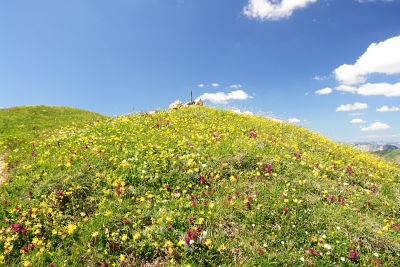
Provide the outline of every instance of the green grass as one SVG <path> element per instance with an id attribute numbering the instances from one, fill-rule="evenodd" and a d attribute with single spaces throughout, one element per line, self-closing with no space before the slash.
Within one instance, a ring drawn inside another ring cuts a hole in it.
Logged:
<path id="1" fill-rule="evenodd" d="M 152 265 L 233 266 L 298 266 L 302 265 L 325 266 L 371 266 L 381 263 L 386 266 L 399 266 L 400 262 L 400 185 L 400 166 L 382 160 L 378 157 L 333 142 L 304 128 L 255 116 L 239 115 L 232 112 L 202 107 L 196 107 L 169 112 L 118 117 L 77 127 L 67 126 L 30 143 L 23 143 L 7 157 L 9 182 L 0 188 L 0 261 L 7 265 L 46 266 L 52 263 L 56 266 L 130 266 Z"/>
<path id="2" fill-rule="evenodd" d="M 400 149 L 389 149 L 391 150 L 379 151 L 373 153 L 375 154 L 383 157 L 387 160 L 398 162 L 400 162 Z"/>
<path id="3" fill-rule="evenodd" d="M 87 122 L 105 118 L 105 117 L 97 113 L 75 108 L 54 106 L 28 106 L 0 109 L 0 141 L 6 144 L 10 150 L 18 145 L 18 143 L 28 141 L 44 132 L 61 127 L 72 125 L 82 125 Z"/>

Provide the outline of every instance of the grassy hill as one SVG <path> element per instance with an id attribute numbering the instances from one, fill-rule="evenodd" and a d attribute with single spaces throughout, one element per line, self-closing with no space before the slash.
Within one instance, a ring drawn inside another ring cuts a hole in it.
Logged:
<path id="1" fill-rule="evenodd" d="M 259 117 L 202 107 L 197 107 L 168 112 L 123 116 L 78 127 L 68 126 L 30 144 L 22 144 L 7 157 L 10 182 L 0 188 L 1 201 L 0 212 L 0 261 L 7 265 L 62 266 L 91 266 L 190 265 L 260 266 L 273 265 L 296 266 L 305 264 L 319 266 L 345 266 L 373 265 L 398 266 L 400 262 L 400 239 L 399 192 L 400 166 L 382 160 L 378 157 L 337 144 L 304 128 Z"/>
<path id="2" fill-rule="evenodd" d="M 400 162 L 400 149 L 389 149 L 391 150 L 387 150 L 374 152 L 374 154 L 384 157 L 387 160 L 398 162 Z"/>
<path id="3" fill-rule="evenodd" d="M 102 115 L 92 112 L 80 109 L 66 107 L 52 106 L 28 106 L 0 109 L 0 141 L 14 148 L 20 142 L 29 140 L 43 132 L 65 126 L 72 125 L 81 125 L 86 122 L 104 118 Z"/>

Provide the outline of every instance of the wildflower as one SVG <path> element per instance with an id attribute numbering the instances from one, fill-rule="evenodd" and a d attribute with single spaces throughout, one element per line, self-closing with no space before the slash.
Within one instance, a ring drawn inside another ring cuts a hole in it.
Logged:
<path id="1" fill-rule="evenodd" d="M 188 218 L 189 222 L 191 222 L 195 219 L 192 217 L 190 217 Z"/>
<path id="2" fill-rule="evenodd" d="M 93 232 L 91 236 L 95 238 L 98 236 L 99 232 Z"/>
<path id="3" fill-rule="evenodd" d="M 73 234 L 77 227 L 77 226 L 72 224 L 68 224 L 67 229 L 68 234 Z"/>
<path id="4" fill-rule="evenodd" d="M 123 261 L 125 260 L 125 255 L 120 254 L 122 255 L 120 255 L 120 260 Z"/>
<path id="5" fill-rule="evenodd" d="M 264 253 L 264 250 L 263 249 L 259 249 L 258 252 L 260 253 Z"/>
<path id="6" fill-rule="evenodd" d="M 345 258 L 344 257 L 339 258 L 342 259 L 340 260 L 344 262 L 345 260 Z"/>
<path id="7" fill-rule="evenodd" d="M 357 252 L 353 251 L 349 253 L 349 258 L 351 259 L 355 259 L 357 256 Z"/>

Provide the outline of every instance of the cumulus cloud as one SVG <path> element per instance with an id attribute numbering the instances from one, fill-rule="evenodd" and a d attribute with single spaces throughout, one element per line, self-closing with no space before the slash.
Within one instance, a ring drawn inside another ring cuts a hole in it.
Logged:
<path id="1" fill-rule="evenodd" d="M 221 92 L 213 93 L 204 93 L 199 97 L 203 100 L 207 100 L 215 104 L 225 104 L 230 100 L 245 100 L 251 98 L 245 91 L 241 90 L 235 90 L 237 91 L 232 91 L 228 93 Z"/>
<path id="2" fill-rule="evenodd" d="M 357 124 L 361 124 L 367 122 L 361 119 L 357 118 L 356 119 L 352 119 L 350 122 L 350 123 Z"/>
<path id="3" fill-rule="evenodd" d="M 383 83 L 369 83 L 365 84 L 358 88 L 357 93 L 358 91 L 358 94 L 367 96 L 370 95 L 382 95 L 387 97 L 400 96 L 400 82 L 395 84 Z M 400 49 L 400 42 L 399 44 L 399 51 Z"/>
<path id="4" fill-rule="evenodd" d="M 361 127 L 361 130 L 364 131 L 374 131 L 385 130 L 391 128 L 388 124 L 377 121 L 378 122 L 375 122 L 366 127 Z"/>
<path id="5" fill-rule="evenodd" d="M 203 88 L 205 85 L 201 83 L 202 84 L 198 84 L 198 87 Z"/>
<path id="6" fill-rule="evenodd" d="M 254 115 L 254 113 L 250 111 L 242 111 L 239 109 L 233 109 L 230 111 L 232 111 L 238 114 L 253 115 Z"/>
<path id="7" fill-rule="evenodd" d="M 212 83 L 211 86 L 215 87 L 219 87 L 221 85 L 217 83 Z"/>
<path id="8" fill-rule="evenodd" d="M 332 92 L 332 88 L 327 87 L 316 91 L 315 90 L 315 94 L 321 95 L 325 95 L 333 93 Z"/>
<path id="9" fill-rule="evenodd" d="M 366 109 L 368 108 L 368 105 L 365 103 L 361 103 L 357 102 L 353 104 L 348 104 L 339 106 L 336 110 L 337 111 L 350 111 Z"/>
<path id="10" fill-rule="evenodd" d="M 303 8 L 307 6 L 308 4 L 316 2 L 318 0 L 280 0 L 282 1 L 276 0 L 249 0 L 247 6 L 245 6 L 243 12 L 246 16 L 263 20 L 277 20 L 291 16 L 294 10 Z"/>
<path id="11" fill-rule="evenodd" d="M 300 119 L 296 118 L 289 118 L 287 121 L 287 122 L 292 123 L 299 123 L 300 121 Z"/>
<path id="12" fill-rule="evenodd" d="M 400 55 L 399 51 L 400 43 L 400 36 L 395 36 L 379 43 L 372 43 L 353 65 L 344 64 L 335 69 L 334 73 L 338 81 L 344 84 L 353 84 L 364 83 L 368 74 L 374 73 L 389 74 L 387 75 L 400 73 Z"/>
<path id="13" fill-rule="evenodd" d="M 385 105 L 386 106 L 383 106 L 377 109 L 376 111 L 381 112 L 387 112 L 400 111 L 400 107 L 394 107 L 396 106 L 389 107 Z"/>

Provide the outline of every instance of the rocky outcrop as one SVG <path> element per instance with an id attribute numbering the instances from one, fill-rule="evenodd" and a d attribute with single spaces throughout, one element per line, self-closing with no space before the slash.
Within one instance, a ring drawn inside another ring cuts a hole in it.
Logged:
<path id="1" fill-rule="evenodd" d="M 183 106 L 181 101 L 179 100 L 177 100 L 175 101 L 169 105 L 168 109 L 172 110 L 181 108 Z"/>
<path id="2" fill-rule="evenodd" d="M 177 100 L 170 104 L 168 109 L 173 110 L 181 108 L 196 106 L 203 106 L 203 102 L 201 98 L 199 97 L 194 100 L 195 101 L 190 101 L 184 104 L 179 100 Z"/>

